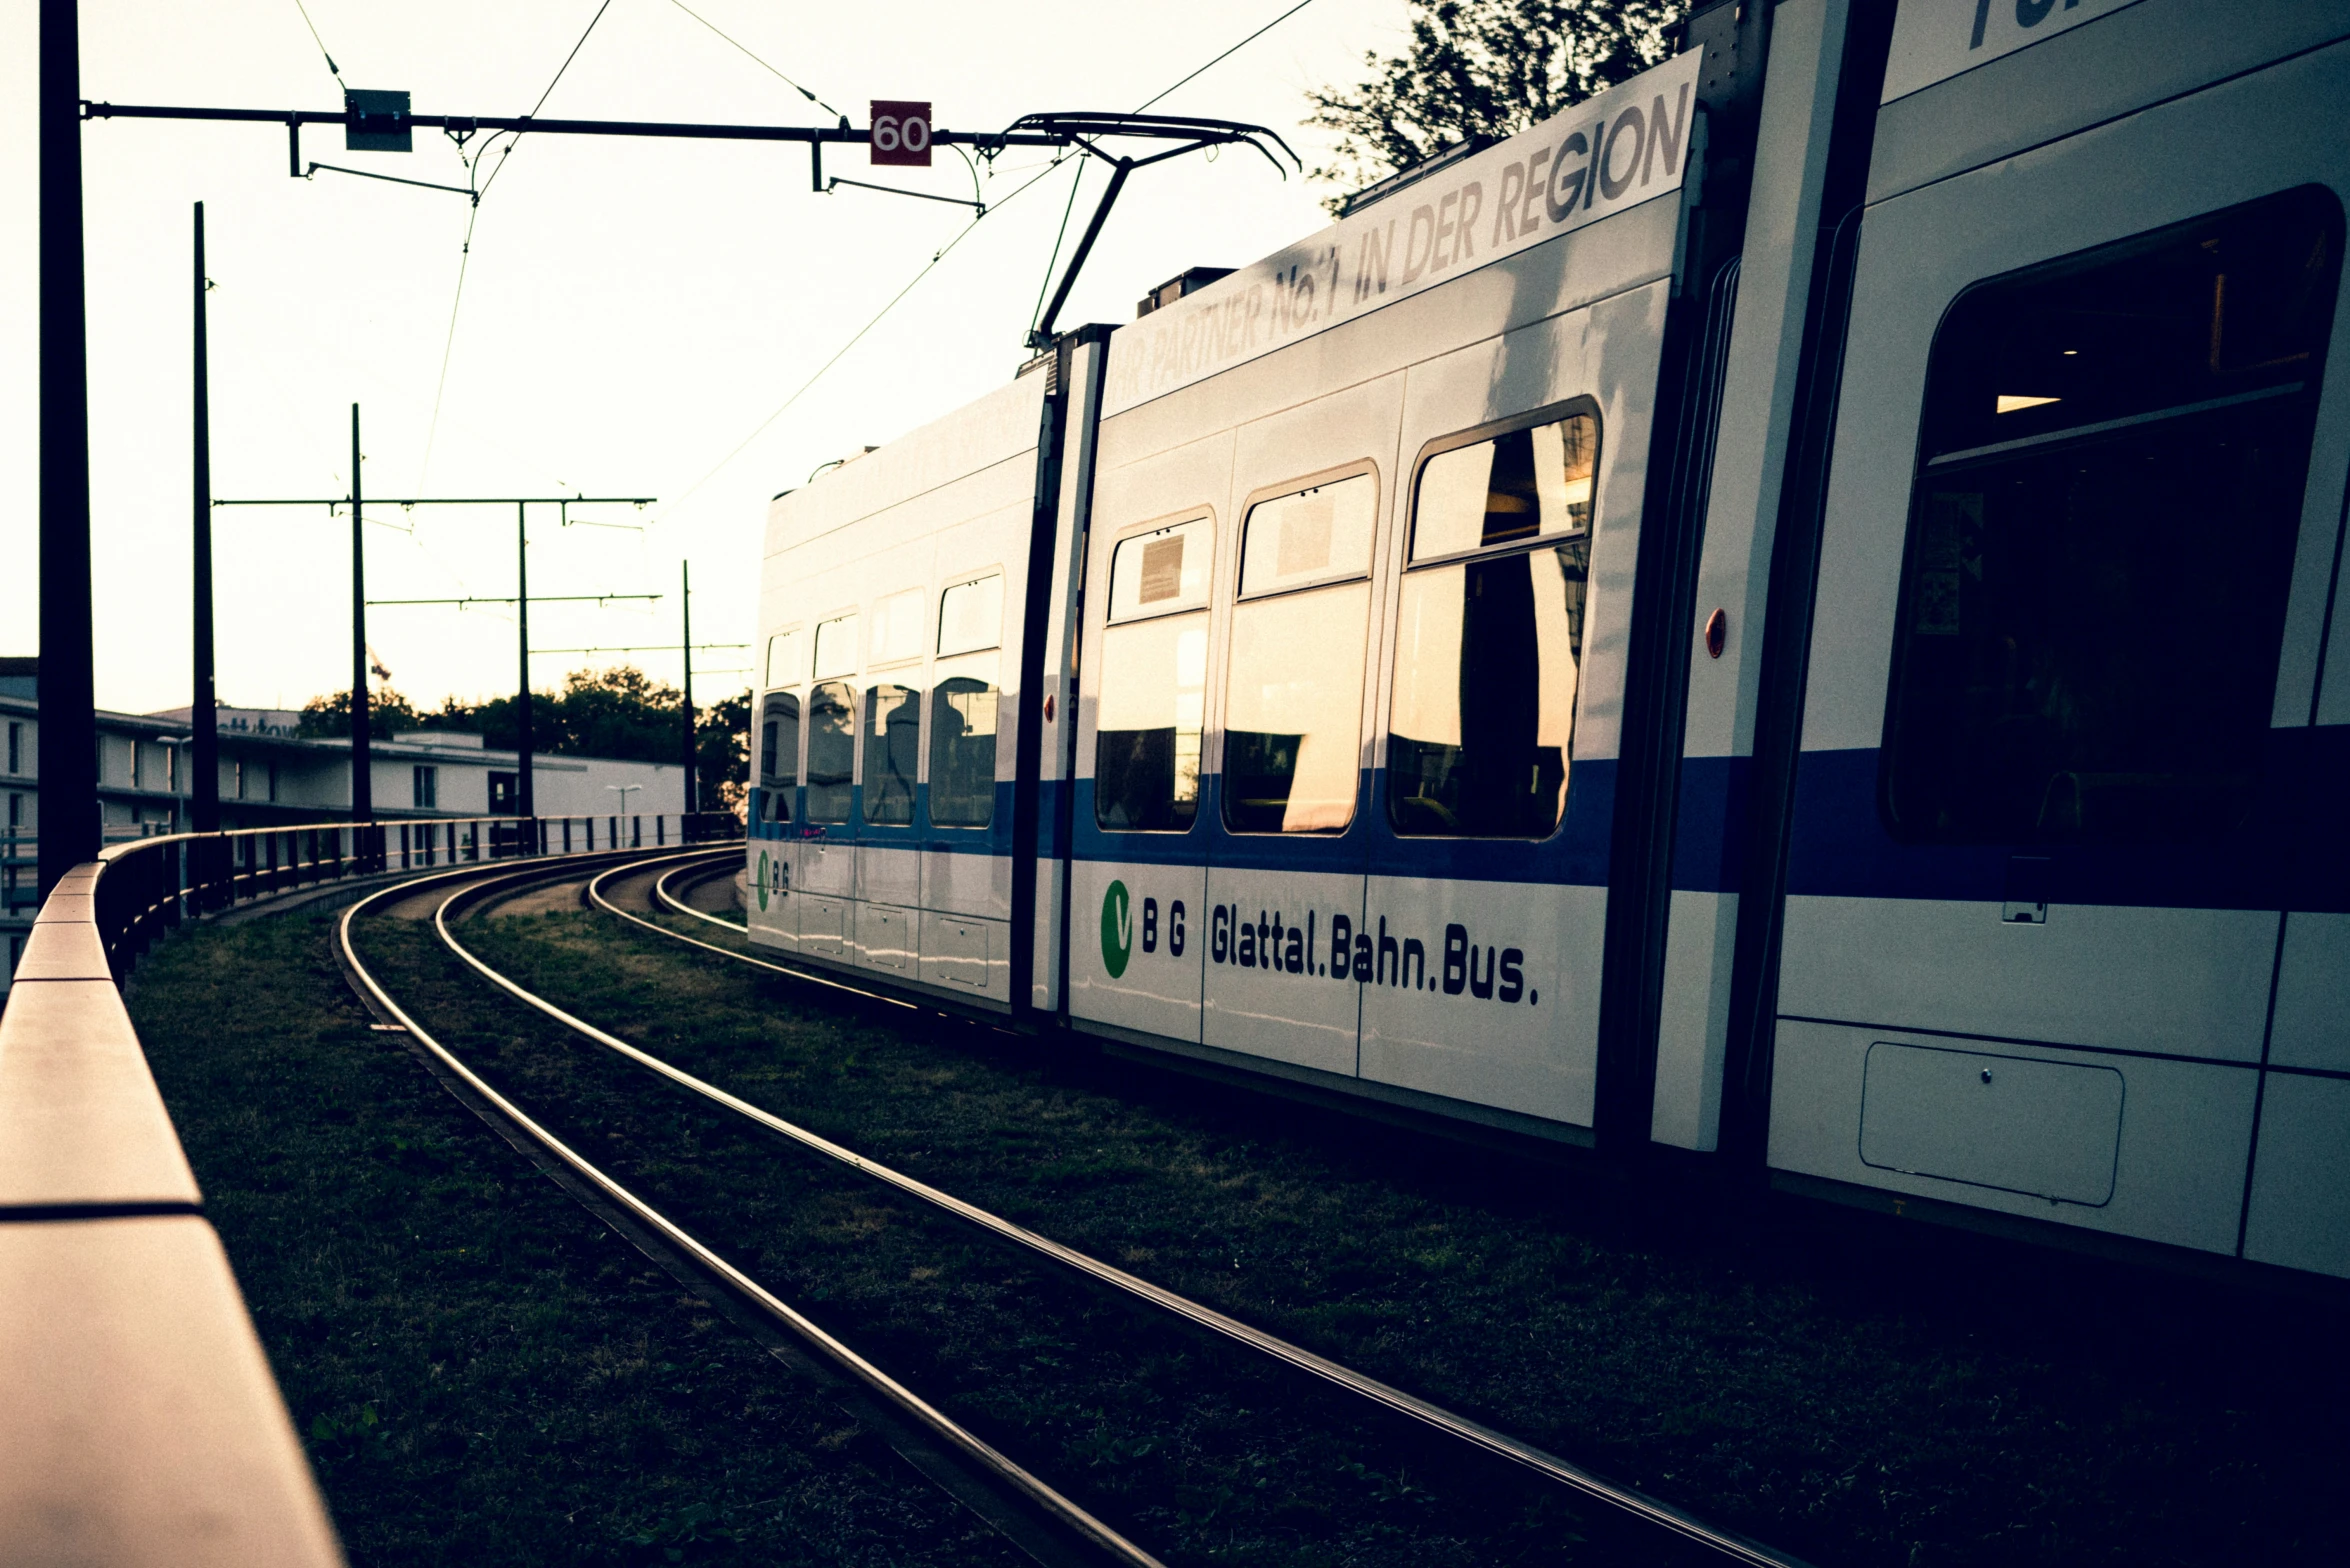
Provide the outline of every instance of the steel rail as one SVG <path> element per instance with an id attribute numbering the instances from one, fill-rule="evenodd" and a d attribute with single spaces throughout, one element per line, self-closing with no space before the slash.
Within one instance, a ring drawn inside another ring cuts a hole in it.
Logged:
<path id="1" fill-rule="evenodd" d="M 482 877 L 477 867 L 416 879 L 377 892 L 347 907 L 336 929 L 341 958 L 372 1000 L 475 1094 L 596 1190 L 743 1299 L 749 1301 L 878 1396 L 1019 1493 L 1103 1553 L 1137 1568 L 1165 1568 L 1159 1560 L 934 1406 L 787 1303 L 573 1149 L 484 1080 L 402 1008 L 360 960 L 351 930 L 361 912 L 383 898 L 414 896 L 418 883 L 471 876 L 476 885 L 454 888 L 435 909 L 434 926 L 451 949 L 512 992 L 528 995 L 483 966 L 449 937 L 446 919 L 451 906 L 486 884 L 548 873 L 546 864 Z"/>
<path id="2" fill-rule="evenodd" d="M 728 920 L 709 912 L 695 909 L 670 893 L 669 884 L 674 877 L 700 868 L 693 865 L 679 865 L 655 879 L 654 892 L 657 899 L 675 911 L 741 934 L 748 934 L 747 924 Z"/>
<path id="3" fill-rule="evenodd" d="M 535 995 L 473 955 L 440 924 L 443 941 L 463 962 L 513 996 L 583 1036 L 764 1128 L 1095 1280 L 1435 1430 L 1755 1568 L 1805 1568 L 1803 1561 L 1721 1528 L 1481 1423 L 1446 1409 L 1018 1225 L 769 1112 L 662 1060 Z M 587 890 L 592 904 L 681 942 L 800 979 L 806 975 L 682 935 L 620 909 L 602 896 L 602 884 L 613 875 L 690 857 L 677 854 L 609 868 L 589 880 Z"/>

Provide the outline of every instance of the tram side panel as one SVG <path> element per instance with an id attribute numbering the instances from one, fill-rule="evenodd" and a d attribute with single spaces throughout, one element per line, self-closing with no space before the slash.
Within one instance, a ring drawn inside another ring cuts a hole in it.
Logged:
<path id="1" fill-rule="evenodd" d="M 1017 685 L 1045 379 L 1031 376 L 778 499 L 771 511 L 761 610 L 771 670 L 761 718 L 761 836 L 751 856 L 769 855 L 769 909 L 753 911 L 752 936 L 816 964 L 858 969 L 889 982 L 1008 1007 Z M 766 750 L 768 718 L 778 721 L 772 771 Z M 797 769 L 786 762 L 793 719 L 797 719 Z"/>
<path id="2" fill-rule="evenodd" d="M 1854 131 L 1836 123 L 1853 9 L 1847 0 L 1786 0 L 1774 10 L 1733 328 L 1700 559 L 1683 746 L 1651 1129 L 1654 1141 L 1696 1151 L 1714 1151 L 1719 1138 L 1743 860 L 1747 850 L 1745 819 L 1773 550 L 1803 357 L 1831 144 Z"/>
<path id="3" fill-rule="evenodd" d="M 1649 197 L 1350 317 L 1362 232 L 1412 235 L 1424 265 L 1432 213 L 1480 212 L 1471 253 L 1487 248 L 1496 209 L 1540 211 L 1542 168 L 1569 143 L 1566 119 L 1469 160 L 1445 187 L 1410 193 L 1174 305 L 1111 342 L 1111 382 L 1093 510 L 1072 900 L 1071 1012 L 1079 1024 L 1445 1110 L 1571 1138 L 1591 1117 L 1612 776 L 1626 623 L 1663 323 L 1681 218 L 1677 147 Z M 1342 320 L 1250 356 L 1249 291 L 1310 276 L 1318 263 Z M 1687 58 L 1572 116 L 1578 147 L 1632 104 L 1686 103 Z M 1241 362 L 1154 388 L 1152 372 L 1170 344 Z M 1613 194 L 1629 197 L 1641 164 L 1629 133 Z"/>
<path id="4" fill-rule="evenodd" d="M 2347 745 L 2318 682 L 2350 461 L 2339 268 L 2350 163 L 2331 111 L 2350 94 L 2350 43 L 2336 43 L 1953 177 L 1879 195 L 1862 228 L 1827 514 L 1791 841 L 1771 1104 L 1769 1162 L 1793 1174 L 2264 1261 L 2349 1274 L 2344 1066 L 2301 1021 L 2350 994 L 2350 974 L 2321 936 L 2344 913 L 2350 863 L 2339 813 L 2322 807 Z M 2035 63 L 2029 50 L 1922 90 L 2010 108 Z M 2149 2 L 2132 27 L 2172 18 L 2167 58 L 2195 55 L 2213 17 Z M 2091 50 L 2126 10 L 2064 35 L 2075 52 Z"/>

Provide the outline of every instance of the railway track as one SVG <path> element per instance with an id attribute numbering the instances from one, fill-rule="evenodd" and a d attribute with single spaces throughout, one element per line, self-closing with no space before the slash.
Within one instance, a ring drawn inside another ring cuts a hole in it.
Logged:
<path id="1" fill-rule="evenodd" d="M 712 942 L 645 917 L 665 910 L 738 934 L 743 926 L 691 905 L 679 887 L 733 866 L 737 851 L 628 858 L 581 877 L 577 866 L 458 873 L 386 890 L 350 907 L 338 927 L 338 949 L 354 986 L 388 1026 L 404 1032 L 450 1086 L 579 1196 L 672 1266 L 732 1300 L 738 1317 L 779 1332 L 853 1390 L 860 1412 L 916 1466 L 1041 1561 L 1156 1563 L 1151 1551 L 857 1348 L 651 1201 L 593 1162 L 465 1060 L 462 1047 L 433 1035 L 361 958 L 355 935 L 375 910 L 402 907 L 428 920 L 441 945 L 486 985 L 744 1128 L 785 1142 L 1098 1294 L 1311 1385 L 1453 1453 L 1448 1462 L 1506 1467 L 1539 1488 L 1553 1488 L 1612 1521 L 1611 1539 L 1649 1543 L 1638 1559 L 1726 1562 L 1785 1568 L 1796 1560 L 1526 1443 L 1263 1331 L 875 1161 L 678 1067 L 535 994 L 470 951 L 457 935 L 463 916 L 547 883 L 575 884 L 591 906 L 661 936 L 783 978 L 828 999 L 922 1012 L 911 1003 Z"/>

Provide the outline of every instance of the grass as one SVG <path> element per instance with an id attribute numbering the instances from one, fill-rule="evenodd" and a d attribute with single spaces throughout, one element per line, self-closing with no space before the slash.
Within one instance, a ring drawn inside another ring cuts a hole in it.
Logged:
<path id="1" fill-rule="evenodd" d="M 1432 1565 L 1669 1562 L 1676 1555 L 1612 1515 L 1597 1516 L 1512 1469 L 1433 1451 L 1421 1436 L 1240 1350 L 1066 1276 L 829 1163 L 807 1159 L 736 1119 L 592 1047 L 470 980 L 424 928 L 396 920 L 363 928 L 361 950 L 428 1027 L 552 1131 L 935 1402 L 1174 1564 Z M 853 1087 L 887 1071 L 886 1050 L 830 1053 L 816 1046 L 798 1065 Z M 553 929 L 533 917 L 498 924 Z"/>
<path id="2" fill-rule="evenodd" d="M 799 989 L 600 918 L 562 913 L 473 924 L 466 940 L 525 985 L 778 1113 L 1099 1256 L 1825 1565 L 2331 1562 L 2330 1491 L 2347 1458 L 2342 1312 L 1965 1236 L 1571 1164 L 1535 1166 L 1104 1061 L 1085 1049 L 814 1006 Z M 962 1517 L 909 1485 L 813 1400 L 525 1167 L 346 1002 L 319 920 L 297 916 L 180 937 L 141 969 L 133 1011 L 357 1560 L 950 1560 L 994 1550 Z M 1072 1298 L 1065 1283 L 930 1221 L 834 1169 L 725 1127 L 673 1092 L 469 986 L 421 930 L 372 928 L 367 951 L 438 988 L 433 1027 L 784 1291 L 1112 1510 L 1174 1561 L 1524 1561 L 1613 1555 L 1591 1517 L 1502 1496 L 1480 1535 L 1460 1528 L 1487 1485 L 1131 1313 Z"/>
<path id="3" fill-rule="evenodd" d="M 468 943 L 525 985 L 776 1112 L 1085 1250 L 1826 1565 L 2330 1562 L 2334 1532 L 2327 1509 L 2350 1443 L 2337 1414 L 2350 1388 L 2339 1302 L 2311 1303 L 1665 1178 L 1626 1180 L 1587 1162 L 1534 1166 L 1101 1061 L 1079 1047 L 1022 1045 L 968 1028 L 849 1015 L 747 969 L 587 915 L 562 914 L 474 925 Z"/>
<path id="4" fill-rule="evenodd" d="M 576 1205 L 441 1089 L 395 1038 L 372 1033 L 329 956 L 329 917 L 291 915 L 186 934 L 148 957 L 133 984 L 130 1007 L 352 1561 L 361 1564 L 1007 1564 L 1015 1559 L 996 1537 L 916 1479 L 895 1455 Z"/>

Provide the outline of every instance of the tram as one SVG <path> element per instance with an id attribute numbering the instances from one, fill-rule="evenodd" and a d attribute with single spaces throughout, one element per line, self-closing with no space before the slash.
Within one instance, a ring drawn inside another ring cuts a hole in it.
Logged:
<path id="1" fill-rule="evenodd" d="M 1240 270 L 1194 269 L 1151 295 L 1133 323 L 1068 332 L 998 391 L 775 498 L 764 539 L 749 926 L 755 943 L 903 994 L 1354 1101 L 1606 1150 L 1677 1149 L 1815 1196 L 2083 1245 L 2350 1277 L 2350 627 L 2340 577 L 2350 436 L 2340 340 L 2350 2 L 2225 8 L 2171 0 L 1729 0 L 1696 11 L 1673 58 L 1540 126 L 1374 186 L 1332 227 Z"/>

